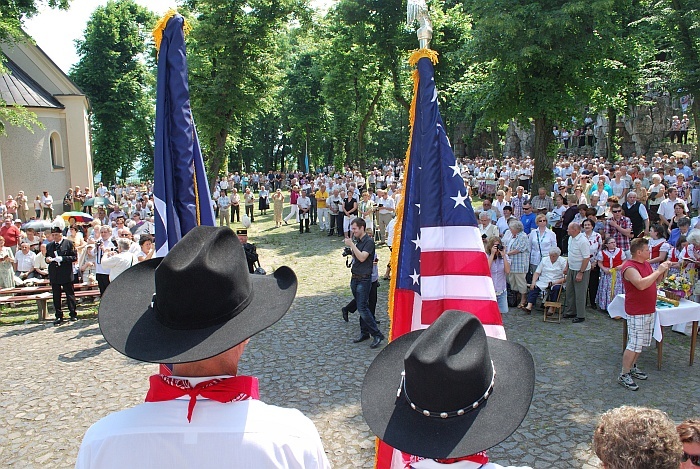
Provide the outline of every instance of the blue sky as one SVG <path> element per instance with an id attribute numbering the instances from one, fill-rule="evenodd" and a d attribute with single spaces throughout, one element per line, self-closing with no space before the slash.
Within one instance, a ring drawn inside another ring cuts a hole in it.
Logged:
<path id="1" fill-rule="evenodd" d="M 87 22 L 91 14 L 97 6 L 106 4 L 107 0 L 72 0 L 70 9 L 66 11 L 53 10 L 46 8 L 42 9 L 39 14 L 25 23 L 25 29 L 29 35 L 33 37 L 37 44 L 66 74 L 72 65 L 78 60 L 75 50 L 74 41 L 82 37 Z M 159 15 L 164 14 L 168 9 L 177 7 L 177 2 L 173 0 L 134 0 L 139 4 L 147 7 Z M 336 0 L 311 0 L 312 5 L 316 7 L 326 8 Z"/>

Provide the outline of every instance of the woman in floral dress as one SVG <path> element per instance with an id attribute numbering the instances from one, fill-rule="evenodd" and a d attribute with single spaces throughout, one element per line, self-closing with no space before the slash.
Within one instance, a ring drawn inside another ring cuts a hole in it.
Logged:
<path id="1" fill-rule="evenodd" d="M 597 263 L 601 271 L 597 296 L 596 300 L 599 308 L 602 310 L 607 310 L 608 306 L 617 294 L 625 293 L 622 279 L 617 276 L 617 270 L 628 257 L 626 253 L 616 246 L 616 240 L 610 237 L 605 240 L 605 246 L 597 255 Z"/>

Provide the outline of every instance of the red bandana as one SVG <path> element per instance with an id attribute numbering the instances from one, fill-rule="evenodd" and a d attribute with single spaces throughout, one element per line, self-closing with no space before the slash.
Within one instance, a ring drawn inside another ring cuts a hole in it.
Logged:
<path id="1" fill-rule="evenodd" d="M 462 461 L 468 461 L 483 465 L 489 462 L 489 459 L 485 451 L 471 455 L 457 458 L 441 459 L 435 459 L 435 461 L 441 464 L 451 464 L 456 463 Z M 412 468 L 411 464 L 426 459 L 418 456 L 409 455 L 405 453 L 402 453 L 403 458 L 404 462 L 406 468 Z"/>
<path id="2" fill-rule="evenodd" d="M 256 377 L 238 376 L 227 378 L 217 378 L 201 382 L 193 387 L 188 380 L 158 374 L 149 377 L 150 387 L 144 402 L 157 402 L 173 400 L 186 395 L 190 396 L 187 419 L 191 422 L 192 414 L 198 395 L 213 400 L 223 403 L 252 399 L 259 400 L 258 381 Z"/>

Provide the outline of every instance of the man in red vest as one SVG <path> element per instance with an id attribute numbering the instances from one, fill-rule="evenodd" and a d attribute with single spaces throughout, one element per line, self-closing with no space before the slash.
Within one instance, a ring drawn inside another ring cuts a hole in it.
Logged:
<path id="1" fill-rule="evenodd" d="M 628 341 L 622 360 L 622 370 L 618 378 L 618 383 L 630 390 L 636 391 L 639 387 L 633 379 L 646 380 L 647 374 L 638 369 L 636 363 L 643 346 L 650 346 L 652 336 L 654 315 L 656 308 L 657 289 L 656 284 L 662 278 L 671 266 L 670 261 L 663 262 L 655 272 L 649 262 L 649 249 L 647 241 L 642 238 L 636 238 L 631 241 L 630 248 L 631 258 L 622 265 L 620 269 L 625 289 L 625 311 L 627 315 Z"/>

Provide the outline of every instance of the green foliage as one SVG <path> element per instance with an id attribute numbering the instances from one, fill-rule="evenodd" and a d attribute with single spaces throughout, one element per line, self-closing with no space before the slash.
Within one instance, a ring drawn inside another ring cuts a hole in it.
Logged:
<path id="1" fill-rule="evenodd" d="M 133 168 L 135 162 L 141 160 L 145 169 L 152 168 L 153 102 L 154 96 L 153 57 L 148 55 L 151 29 L 155 23 L 155 17 L 153 13 L 130 0 L 110 0 L 105 6 L 97 8 L 92 14 L 86 28 L 84 38 L 76 43 L 80 60 L 70 71 L 71 78 L 83 89 L 90 100 L 93 112 L 92 119 L 94 162 L 95 170 L 102 173 L 102 181 L 113 182 L 119 175 L 124 179 Z"/>
<path id="2" fill-rule="evenodd" d="M 226 146 L 230 136 L 234 136 L 234 143 L 238 144 L 237 138 L 241 136 L 243 125 L 251 121 L 258 112 L 269 111 L 274 104 L 271 93 L 274 89 L 278 71 L 275 57 L 278 47 L 276 36 L 282 32 L 289 21 L 298 16 L 303 20 L 308 12 L 304 0 L 189 0 L 185 2 L 194 29 L 188 39 L 188 57 L 190 69 L 190 86 L 193 110 L 200 133 L 202 146 L 210 177 L 214 178 L 223 169 L 226 156 Z"/>
<path id="3" fill-rule="evenodd" d="M 40 5 L 45 4 L 52 8 L 68 9 L 69 0 L 50 0 L 46 1 L 26 0 L 0 1 L 0 42 L 9 43 L 31 41 L 21 28 L 23 20 L 36 14 Z M 43 128 L 36 115 L 25 108 L 13 106 L 7 106 L 5 101 L 0 98 L 0 134 L 5 135 L 6 125 L 21 127 L 33 132 L 34 126 Z M 0 74 L 9 73 L 4 64 L 4 55 L 0 54 Z"/>

